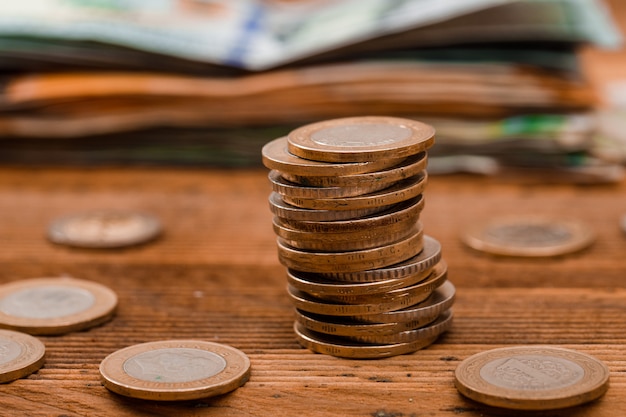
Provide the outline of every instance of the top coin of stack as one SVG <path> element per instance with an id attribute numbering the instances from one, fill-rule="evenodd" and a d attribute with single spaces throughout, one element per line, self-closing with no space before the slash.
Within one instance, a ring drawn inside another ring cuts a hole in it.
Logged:
<path id="1" fill-rule="evenodd" d="M 299 342 L 312 350 L 337 356 L 356 358 L 377 358 L 412 352 L 428 345 L 450 326 L 452 315 L 449 310 L 454 298 L 454 287 L 446 282 L 447 268 L 441 257 L 441 247 L 435 239 L 425 235 L 418 217 L 424 205 L 423 194 L 427 180 L 427 150 L 434 142 L 434 130 L 431 126 L 412 120 L 388 117 L 369 116 L 330 120 L 303 126 L 263 147 L 263 162 L 270 170 L 269 177 L 273 191 L 268 199 L 274 216 L 273 226 L 276 233 L 279 259 L 288 269 L 288 293 L 297 311 L 294 329 Z"/>

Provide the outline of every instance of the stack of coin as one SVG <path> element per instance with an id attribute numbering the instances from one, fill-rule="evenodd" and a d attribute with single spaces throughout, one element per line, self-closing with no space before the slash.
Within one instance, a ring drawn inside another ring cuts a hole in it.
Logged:
<path id="1" fill-rule="evenodd" d="M 450 326 L 455 289 L 447 280 L 447 266 L 441 255 L 441 245 L 433 238 L 425 234 L 419 217 L 424 205 L 423 193 L 427 182 L 427 149 L 434 143 L 434 128 L 420 122 L 399 118 L 370 116 L 330 120 L 303 126 L 263 147 L 263 162 L 270 170 L 269 177 L 273 191 L 269 197 L 280 262 L 287 267 L 288 293 L 296 309 L 295 333 L 300 344 L 314 351 L 347 358 L 380 358 L 413 352 L 429 345 Z"/>

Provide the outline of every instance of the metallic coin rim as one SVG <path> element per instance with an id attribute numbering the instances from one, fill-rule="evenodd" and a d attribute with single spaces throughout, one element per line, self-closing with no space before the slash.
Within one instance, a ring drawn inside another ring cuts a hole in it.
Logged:
<path id="1" fill-rule="evenodd" d="M 456 289 L 450 281 L 447 280 L 435 289 L 430 297 L 423 302 L 413 306 L 404 309 L 385 312 L 377 314 L 364 315 L 351 317 L 353 319 L 368 323 L 396 323 L 409 322 L 434 314 L 438 315 L 442 312 L 452 307 L 456 297 Z"/>
<path id="2" fill-rule="evenodd" d="M 155 217 L 147 213 L 112 210 L 108 211 L 98 210 L 96 211 L 90 211 L 68 215 L 56 219 L 51 222 L 48 228 L 47 235 L 48 239 L 54 243 L 72 247 L 98 249 L 109 249 L 133 246 L 148 242 L 157 238 L 162 232 L 162 227 L 160 221 Z M 145 225 L 144 230 L 133 237 L 116 240 L 98 240 L 84 239 L 68 236 L 64 230 L 70 223 L 80 219 L 101 215 L 103 214 L 112 214 L 120 216 L 129 216 L 140 218 Z"/>
<path id="3" fill-rule="evenodd" d="M 441 244 L 435 239 L 428 235 L 424 235 L 423 240 L 423 247 L 422 251 L 411 258 L 397 264 L 386 267 L 363 271 L 345 272 L 337 272 L 321 273 L 329 279 L 340 281 L 359 282 L 371 282 L 403 277 L 429 269 L 441 261 L 442 254 L 441 249 Z"/>
<path id="4" fill-rule="evenodd" d="M 420 174 L 400 181 L 387 188 L 370 193 L 352 197 L 332 198 L 310 198 L 294 197 L 283 195 L 283 199 L 286 203 L 297 207 L 318 210 L 335 210 L 339 211 L 364 209 L 383 206 L 388 207 L 406 200 L 416 197 L 424 192 L 428 181 L 428 176 L 426 171 L 422 171 Z"/>
<path id="5" fill-rule="evenodd" d="M 350 175 L 314 176 L 292 175 L 283 172 L 283 177 L 287 180 L 292 182 L 309 186 L 322 187 L 352 187 L 365 185 L 373 183 L 391 185 L 391 183 L 402 180 L 415 175 L 426 168 L 428 160 L 426 151 L 407 157 L 399 164 L 379 171 Z"/>
<path id="6" fill-rule="evenodd" d="M 351 117 L 327 120 L 306 125 L 293 130 L 287 135 L 288 151 L 292 154 L 306 159 L 329 162 L 362 162 L 391 157 L 407 157 L 426 150 L 434 143 L 435 131 L 432 126 L 413 120 L 394 117 L 374 116 L 363 116 L 359 117 Z M 317 131 L 331 127 L 356 124 L 389 124 L 409 128 L 413 132 L 407 139 L 397 142 L 392 145 L 371 145 L 346 148 L 327 146 L 314 142 L 309 138 Z"/>
<path id="7" fill-rule="evenodd" d="M 490 405 L 505 408 L 521 410 L 545 410 L 563 408 L 582 404 L 595 399 L 604 394 L 608 388 L 610 372 L 605 364 L 593 356 L 573 350 L 558 347 L 537 345 L 539 346 L 522 346 L 498 348 L 478 353 L 467 358 L 458 365 L 455 371 L 455 384 L 458 390 L 467 397 L 479 402 Z M 585 370 L 586 379 L 572 386 L 558 389 L 523 391 L 500 387 L 486 381 L 480 377 L 480 369 L 493 360 L 516 356 L 514 355 L 527 354 L 557 357 L 575 362 Z M 589 369 L 593 370 L 592 377 L 589 377 Z"/>
<path id="8" fill-rule="evenodd" d="M 330 163 L 310 160 L 299 157 L 288 152 L 288 141 L 286 136 L 271 141 L 264 145 L 262 149 L 262 160 L 265 167 L 294 175 L 310 176 L 349 175 L 360 174 L 382 170 L 392 166 L 398 165 L 406 157 L 394 158 L 386 158 L 362 162 L 346 163 Z"/>
<path id="9" fill-rule="evenodd" d="M 480 224 L 476 224 L 469 227 L 461 236 L 461 240 L 469 247 L 476 250 L 496 255 L 505 256 L 534 257 L 547 257 L 563 255 L 579 251 L 591 245 L 595 239 L 595 234 L 586 225 L 579 221 L 568 219 L 553 218 L 545 216 L 535 216 L 521 215 L 519 216 L 513 216 L 499 217 Z M 490 227 L 506 225 L 511 225 L 513 224 L 557 224 L 566 228 L 572 233 L 573 238 L 565 243 L 557 245 L 537 247 L 522 247 L 497 243 L 492 241 L 485 237 L 484 232 Z"/>
<path id="10" fill-rule="evenodd" d="M 86 310 L 65 316 L 50 318 L 28 318 L 12 316 L 0 311 L 0 328 L 10 329 L 36 335 L 58 335 L 91 328 L 110 320 L 115 314 L 118 303 L 118 298 L 115 292 L 109 288 L 96 282 L 66 277 L 50 278 L 46 277 L 20 280 L 0 285 L 0 300 L 17 291 L 45 286 L 58 286 L 78 288 L 90 292 L 94 298 L 94 304 Z"/>
<path id="11" fill-rule="evenodd" d="M 312 332 L 305 328 L 297 321 L 294 324 L 294 331 L 297 340 L 300 345 L 314 352 L 326 354 L 333 356 L 354 359 L 378 359 L 412 353 L 428 346 L 435 342 L 438 336 L 409 343 L 405 343 L 388 345 L 371 345 L 359 344 L 344 338 Z"/>
<path id="12" fill-rule="evenodd" d="M 288 246 L 283 239 L 277 237 L 278 257 L 280 262 L 286 267 L 305 272 L 324 272 L 341 271 L 350 272 L 392 265 L 415 256 L 423 250 L 423 229 L 420 225 L 416 233 L 400 241 L 376 248 L 344 252 L 315 252 L 298 250 Z"/>
<path id="13" fill-rule="evenodd" d="M 362 230 L 365 228 L 371 228 L 384 227 L 405 221 L 409 218 L 413 218 L 417 219 L 423 210 L 425 203 L 424 195 L 420 194 L 414 198 L 402 202 L 392 206 L 386 210 L 374 213 L 365 217 L 347 220 L 327 221 L 301 221 L 288 219 L 283 217 L 275 216 L 275 222 L 282 226 L 297 230 L 303 233 L 349 233 Z"/>
<path id="14" fill-rule="evenodd" d="M 118 394 L 129 397 L 151 400 L 168 401 L 178 401 L 205 398 L 223 394 L 232 391 L 245 384 L 250 376 L 250 360 L 243 352 L 231 346 L 199 340 L 164 340 L 137 344 L 123 348 L 108 355 L 101 363 L 99 368 L 102 382 L 106 388 Z M 124 371 L 123 363 L 132 357 L 144 352 L 172 348 L 186 348 L 204 350 L 221 356 L 226 362 L 226 368 L 216 375 L 198 380 L 181 383 L 164 383 L 157 388 L 151 383 L 131 376 Z"/>
<path id="15" fill-rule="evenodd" d="M 0 339 L 8 339 L 16 343 L 20 346 L 21 350 L 20 355 L 9 362 L 0 363 L 0 383 L 4 383 L 16 380 L 29 375 L 40 369 L 45 362 L 45 355 L 46 351 L 45 346 L 40 340 L 30 335 L 12 330 L 0 329 Z"/>
<path id="16" fill-rule="evenodd" d="M 346 187 L 340 186 L 323 186 L 325 187 L 315 186 L 303 185 L 292 182 L 287 179 L 277 170 L 271 170 L 268 175 L 268 179 L 270 182 L 273 190 L 283 196 L 285 201 L 290 204 L 289 198 L 318 199 L 325 199 L 346 198 L 358 196 L 365 194 L 370 194 L 388 187 L 392 184 L 380 182 L 371 182 L 368 184 Z"/>
<path id="17" fill-rule="evenodd" d="M 287 285 L 287 293 L 293 305 L 300 310 L 322 315 L 346 316 L 355 317 L 364 317 L 389 311 L 400 310 L 420 303 L 427 299 L 432 293 L 446 281 L 448 272 L 444 272 L 413 286 L 401 289 L 397 296 L 383 302 L 374 302 L 366 304 L 344 304 L 327 300 L 322 298 L 318 298 Z"/>
<path id="18" fill-rule="evenodd" d="M 270 212 L 279 217 L 292 220 L 307 221 L 325 221 L 348 220 L 371 215 L 382 212 L 390 208 L 390 206 L 377 207 L 364 209 L 350 210 L 323 210 L 307 209 L 298 207 L 288 204 L 284 201 L 279 193 L 271 192 L 269 199 Z"/>

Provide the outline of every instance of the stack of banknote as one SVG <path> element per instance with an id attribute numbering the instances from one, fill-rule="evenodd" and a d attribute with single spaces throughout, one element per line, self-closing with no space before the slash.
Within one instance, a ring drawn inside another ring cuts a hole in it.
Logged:
<path id="1" fill-rule="evenodd" d="M 491 173 L 507 167 L 573 170 L 585 174 L 591 166 L 594 179 L 605 180 L 615 174 L 614 168 L 592 155 L 593 137 L 596 127 L 594 94 L 579 69 L 576 52 L 584 43 L 615 48 L 621 38 L 602 0 L 342 0 L 338 1 L 186 0 L 133 1 L 25 0 L 0 5 L 0 147 L 0 162 L 125 163 L 191 164 L 233 166 L 261 165 L 261 146 L 299 125 L 331 118 L 370 115 L 405 117 L 425 121 L 437 129 L 437 144 L 431 149 L 431 173 L 460 171 Z"/>

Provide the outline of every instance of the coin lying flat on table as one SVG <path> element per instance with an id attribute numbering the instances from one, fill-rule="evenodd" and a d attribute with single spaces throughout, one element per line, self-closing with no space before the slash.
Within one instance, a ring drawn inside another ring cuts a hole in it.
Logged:
<path id="1" fill-rule="evenodd" d="M 103 385 L 110 390 L 121 395 L 148 400 L 171 401 L 189 400 L 210 397 L 227 393 L 236 389 L 246 383 L 250 375 L 250 361 L 244 353 L 230 346 L 210 342 L 194 340 L 170 340 L 138 344 L 116 351 L 105 358 L 99 366 Z"/>
<path id="2" fill-rule="evenodd" d="M 87 248 L 116 248 L 137 245 L 155 239 L 161 232 L 160 222 L 153 216 L 143 213 L 116 211 L 93 211 L 66 216 L 55 220 L 50 225 L 48 231 L 48 237 L 52 242 L 69 246 Z"/>
<path id="3" fill-rule="evenodd" d="M 21 331 L 31 334 L 46 335 L 55 335 L 82 330 L 104 323 L 112 318 L 117 306 L 117 296 L 112 290 L 98 283 L 71 278 L 37 278 L 11 282 L 0 286 L 0 327 Z"/>
<path id="4" fill-rule="evenodd" d="M 455 372 L 455 383 L 458 390 L 464 395 L 476 401 L 498 407 L 521 410 L 544 410 L 570 407 L 591 401 L 603 395 L 608 388 L 609 371 L 605 364 L 592 356 L 568 349 L 544 346 L 521 346 L 495 349 L 473 355 L 460 363 Z"/>
<path id="5" fill-rule="evenodd" d="M 479 224 L 471 226 L 462 237 L 463 242 L 474 249 L 498 255 L 536 257 L 547 256 L 556 256 L 577 251 L 589 246 L 594 241 L 594 235 L 592 231 L 580 222 L 562 219 L 537 216 L 520 216 L 512 217 L 496 218 L 484 224 Z"/>
<path id="6" fill-rule="evenodd" d="M 34 337 L 24 333 L 8 330 L 0 330 L 0 383 L 5 383 L 27 376 L 41 368 L 45 360 L 45 347 L 43 343 Z"/>
<path id="7" fill-rule="evenodd" d="M 292 131 L 288 135 L 288 149 L 290 153 L 305 159 L 328 162 L 360 162 L 382 160 L 389 158 L 408 157 L 424 151 L 434 143 L 435 130 L 429 125 L 412 120 L 392 117 L 368 116 L 362 117 L 342 118 L 319 122 L 303 126 Z"/>

